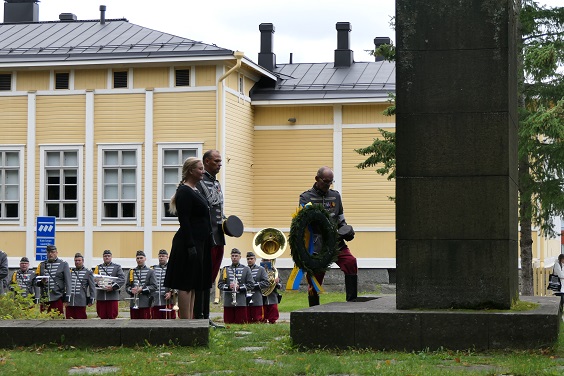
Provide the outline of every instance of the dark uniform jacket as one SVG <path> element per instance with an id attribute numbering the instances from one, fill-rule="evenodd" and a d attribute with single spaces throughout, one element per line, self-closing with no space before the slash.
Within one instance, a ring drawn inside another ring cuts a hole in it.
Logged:
<path id="1" fill-rule="evenodd" d="M 8 287 L 8 274 L 9 276 L 8 261 L 7 255 L 5 252 L 1 251 L 0 252 L 0 295 L 4 294 L 7 291 Z"/>
<path id="2" fill-rule="evenodd" d="M 196 187 L 206 198 L 210 206 L 210 214 L 212 227 L 213 245 L 225 245 L 226 243 L 222 225 L 224 217 L 223 210 L 223 195 L 219 181 L 212 175 L 205 171 L 203 178 Z"/>
<path id="3" fill-rule="evenodd" d="M 71 282 L 70 269 L 67 262 L 58 258 L 53 261 L 45 260 L 39 264 L 36 270 L 36 285 L 41 288 L 41 296 L 46 298 L 50 302 L 56 301 L 62 297 L 65 302 L 69 302 L 71 289 Z M 37 276 L 45 276 L 50 277 L 45 279 L 38 279 Z"/>
<path id="4" fill-rule="evenodd" d="M 254 282 L 253 288 L 251 289 L 252 297 L 252 303 L 249 303 L 249 306 L 262 306 L 263 302 L 261 289 L 269 286 L 268 276 L 265 270 L 262 266 L 256 264 L 250 267 L 251 272 Z"/>
<path id="5" fill-rule="evenodd" d="M 312 188 L 302 193 L 300 196 L 299 202 L 300 206 L 304 206 L 309 203 L 322 205 L 336 223 L 338 229 L 347 224 L 344 215 L 341 197 L 339 192 L 330 188 L 326 194 L 319 190 L 314 185 Z M 321 244 L 320 234 L 316 232 L 314 227 L 313 232 L 314 249 L 317 253 L 320 250 Z M 344 248 L 347 244 L 340 238 L 338 245 L 340 249 Z"/>
<path id="6" fill-rule="evenodd" d="M 29 269 L 24 272 L 20 269 L 19 269 L 12 274 L 11 283 L 11 287 L 12 291 L 17 285 L 21 290 L 21 295 L 25 297 L 29 295 L 34 297 L 39 295 L 38 288 L 32 284 L 35 277 L 35 270 Z"/>
<path id="7" fill-rule="evenodd" d="M 106 275 L 107 276 L 117 277 L 117 279 L 113 279 L 112 291 L 108 291 L 100 289 L 97 289 L 96 300 L 101 301 L 108 301 L 119 300 L 119 292 L 120 288 L 124 285 L 125 281 L 125 276 L 123 271 L 120 265 L 112 262 L 108 264 L 103 263 L 95 267 L 94 274 Z"/>
<path id="8" fill-rule="evenodd" d="M 218 288 L 223 291 L 223 299 L 225 307 L 234 307 L 233 301 L 232 290 L 230 289 L 230 285 L 236 278 L 239 289 L 236 293 L 236 306 L 243 307 L 247 305 L 246 296 L 247 291 L 250 292 L 254 285 L 254 282 L 250 268 L 248 266 L 240 264 L 234 265 L 233 264 L 223 268 L 220 280 L 219 278 Z"/>
<path id="9" fill-rule="evenodd" d="M 154 270 L 151 269 L 144 265 L 145 266 L 139 267 L 139 266 L 129 271 L 129 276 L 126 283 L 126 291 L 132 298 L 137 298 L 137 302 L 133 299 L 130 300 L 130 308 L 133 308 L 136 303 L 138 308 L 146 308 L 151 307 L 152 301 L 152 294 L 156 291 L 157 287 Z M 134 287 L 138 287 L 142 287 L 142 291 L 135 296 L 131 290 Z"/>
<path id="10" fill-rule="evenodd" d="M 83 267 L 79 269 L 75 268 L 71 268 L 71 295 L 69 304 L 70 306 L 85 307 L 89 304 L 93 304 L 96 292 L 93 272 L 89 269 Z"/>

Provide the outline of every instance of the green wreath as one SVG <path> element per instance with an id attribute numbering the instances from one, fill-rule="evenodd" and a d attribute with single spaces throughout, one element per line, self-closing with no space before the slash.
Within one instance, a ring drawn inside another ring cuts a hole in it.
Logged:
<path id="1" fill-rule="evenodd" d="M 289 238 L 289 242 L 291 249 L 291 255 L 296 265 L 307 272 L 315 274 L 325 272 L 332 263 L 336 261 L 339 253 L 337 241 L 337 228 L 329 213 L 319 204 L 305 206 L 297 212 L 291 223 Z M 307 246 L 304 241 L 305 233 L 309 225 L 315 222 L 318 227 L 322 240 L 322 248 L 318 253 L 310 254 Z"/>

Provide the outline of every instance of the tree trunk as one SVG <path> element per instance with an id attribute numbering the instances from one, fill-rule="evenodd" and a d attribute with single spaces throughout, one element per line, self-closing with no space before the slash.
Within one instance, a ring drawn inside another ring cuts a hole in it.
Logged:
<path id="1" fill-rule="evenodd" d="M 519 159 L 519 177 L 520 195 L 519 210 L 520 236 L 521 279 L 521 295 L 526 296 L 531 296 L 534 294 L 533 283 L 532 255 L 532 224 L 531 220 L 532 210 L 532 200 L 530 192 L 527 188 L 528 174 L 528 158 L 526 156 Z"/>

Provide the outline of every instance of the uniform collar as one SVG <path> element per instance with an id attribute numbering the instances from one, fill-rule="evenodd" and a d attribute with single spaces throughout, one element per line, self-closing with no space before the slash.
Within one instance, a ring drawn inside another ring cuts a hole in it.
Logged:
<path id="1" fill-rule="evenodd" d="M 213 181 L 217 180 L 216 177 L 209 173 L 210 172 L 204 171 L 205 176 L 206 175 Z"/>

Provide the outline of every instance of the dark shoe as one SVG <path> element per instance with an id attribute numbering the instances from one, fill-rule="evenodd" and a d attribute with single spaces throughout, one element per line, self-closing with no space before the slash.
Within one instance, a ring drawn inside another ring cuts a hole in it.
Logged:
<path id="1" fill-rule="evenodd" d="M 218 324 L 214 322 L 210 319 L 209 320 L 209 326 L 214 328 L 215 329 L 224 329 L 225 327 L 225 326 Z"/>
<path id="2" fill-rule="evenodd" d="M 317 295 L 308 295 L 309 307 L 315 306 L 320 304 L 319 295 L 315 294 Z"/>
<path id="3" fill-rule="evenodd" d="M 356 275 L 345 275 L 346 302 L 354 301 L 357 297 L 358 276 Z"/>

